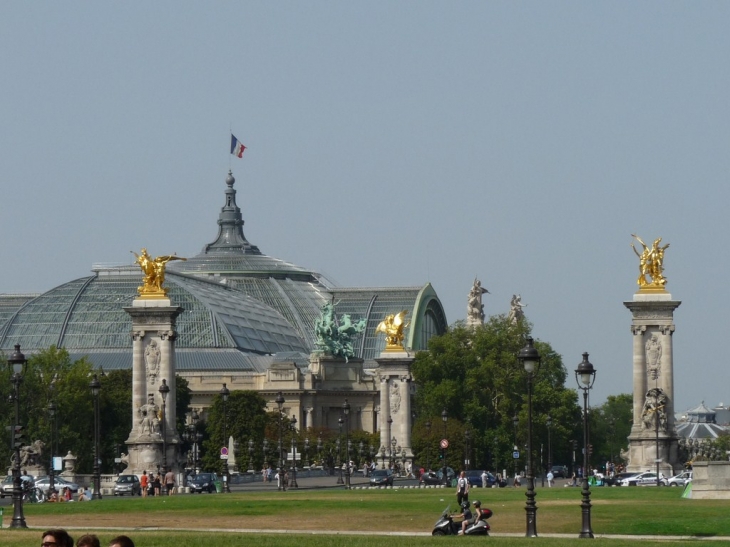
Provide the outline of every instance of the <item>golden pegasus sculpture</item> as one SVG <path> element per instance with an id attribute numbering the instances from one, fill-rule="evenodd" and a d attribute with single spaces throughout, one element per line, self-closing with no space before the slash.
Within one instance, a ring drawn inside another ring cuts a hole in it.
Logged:
<path id="1" fill-rule="evenodd" d="M 140 256 L 133 251 L 129 251 L 136 256 L 135 264 L 138 263 L 144 275 L 142 286 L 138 287 L 138 293 L 142 299 L 157 299 L 166 297 L 168 290 L 162 286 L 165 279 L 165 267 L 168 262 L 174 260 L 186 260 L 186 258 L 179 257 L 174 254 L 152 258 L 148 253 L 146 248 L 142 248 Z"/>
<path id="2" fill-rule="evenodd" d="M 396 314 L 390 314 L 376 327 L 376 333 L 384 333 L 386 337 L 386 346 L 385 351 L 403 351 L 404 329 L 409 326 L 409 322 L 406 322 L 405 317 L 409 311 L 403 310 Z"/>

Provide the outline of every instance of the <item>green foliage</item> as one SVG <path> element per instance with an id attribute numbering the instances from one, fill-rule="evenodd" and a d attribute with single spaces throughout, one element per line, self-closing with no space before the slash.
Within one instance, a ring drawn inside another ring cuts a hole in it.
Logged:
<path id="1" fill-rule="evenodd" d="M 633 396 L 629 394 L 610 395 L 604 404 L 589 411 L 590 423 L 590 442 L 594 448 L 594 454 L 593 461 L 601 464 L 607 461 L 612 461 L 616 463 L 620 462 L 620 451 L 628 449 L 628 437 L 630 433 L 633 421 Z M 582 447 L 582 435 L 578 442 Z"/>
<path id="2" fill-rule="evenodd" d="M 267 423 L 266 402 L 259 394 L 253 391 L 231 391 L 225 406 L 226 419 L 224 424 L 224 402 L 219 393 L 214 397 L 211 406 L 208 410 L 206 431 L 208 438 L 203 441 L 203 450 L 202 457 L 203 467 L 207 470 L 220 472 L 223 468 L 220 452 L 221 447 L 228 446 L 228 437 L 232 436 L 239 445 L 239 450 L 236 456 L 239 467 L 245 468 L 248 463 L 248 439 L 254 440 L 254 448 L 260 449 Z"/>
<path id="3" fill-rule="evenodd" d="M 514 325 L 503 315 L 491 317 L 483 326 L 471 329 L 458 324 L 443 335 L 430 339 L 428 352 L 419 352 L 411 369 L 418 387 L 415 403 L 418 419 L 413 432 L 413 445 L 420 466 L 438 459 L 438 441 L 444 436 L 451 442 L 447 454 L 447 463 L 454 468 L 460 467 L 465 457 L 465 431 L 469 430 L 471 447 L 469 458 L 472 468 L 511 468 L 513 445 L 517 445 L 522 453 L 527 434 L 527 376 L 517 357 L 530 333 L 530 325 L 523 320 Z M 548 414 L 552 416 L 551 438 L 553 462 L 567 461 L 569 454 L 569 440 L 578 428 L 581 416 L 575 390 L 565 388 L 567 372 L 559 355 L 545 342 L 536 341 L 535 346 L 541 356 L 541 366 L 533 380 L 533 443 L 535 462 L 539 462 L 537 453 L 541 444 L 547 449 L 548 435 L 546 422 Z M 441 417 L 444 408 L 447 412 L 446 433 Z M 519 419 L 517 428 L 512 424 L 515 414 Z M 427 420 L 431 423 L 430 434 L 426 424 Z M 547 465 L 547 452 L 543 462 Z"/>

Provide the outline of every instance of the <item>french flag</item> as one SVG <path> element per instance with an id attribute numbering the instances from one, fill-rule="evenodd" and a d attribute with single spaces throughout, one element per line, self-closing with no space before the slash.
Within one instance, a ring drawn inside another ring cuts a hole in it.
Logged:
<path id="1" fill-rule="evenodd" d="M 231 136 L 231 154 L 241 159 L 246 148 L 232 133 Z"/>

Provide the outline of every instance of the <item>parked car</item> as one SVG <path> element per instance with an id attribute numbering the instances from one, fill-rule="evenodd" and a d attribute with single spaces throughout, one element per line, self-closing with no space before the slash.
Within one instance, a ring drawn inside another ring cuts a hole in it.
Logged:
<path id="1" fill-rule="evenodd" d="M 482 487 L 482 476 L 483 470 L 467 470 L 465 473 L 470 486 L 478 487 Z M 487 472 L 487 487 L 491 488 L 497 481 L 495 476 L 489 472 Z"/>
<path id="2" fill-rule="evenodd" d="M 387 469 L 377 469 L 371 473 L 370 478 L 369 484 L 372 486 L 385 486 L 389 485 L 392 486 L 394 479 L 391 470 Z"/>
<path id="3" fill-rule="evenodd" d="M 620 486 L 653 486 L 657 485 L 657 476 L 655 472 L 643 472 L 626 478 L 620 481 Z M 667 480 L 660 476 L 660 485 L 667 486 Z"/>
<path id="4" fill-rule="evenodd" d="M 553 474 L 554 478 L 569 478 L 568 470 L 567 466 L 557 465 L 553 465 L 551 469 Z"/>
<path id="5" fill-rule="evenodd" d="M 190 488 L 192 493 L 203 493 L 201 492 L 215 493 L 220 487 L 220 483 L 215 473 L 199 473 L 188 478 L 188 485 Z"/>
<path id="6" fill-rule="evenodd" d="M 429 471 L 421 475 L 419 482 L 426 485 L 440 485 L 444 484 L 443 475 L 443 469 L 439 469 L 436 471 Z M 447 466 L 447 479 L 450 486 L 452 480 L 457 477 L 455 471 L 451 468 Z"/>
<path id="7" fill-rule="evenodd" d="M 141 485 L 138 476 L 133 474 L 129 474 L 127 475 L 120 475 L 115 482 L 114 489 L 114 496 L 122 496 L 126 494 L 133 496 L 136 495 L 141 495 Z"/>
<path id="8" fill-rule="evenodd" d="M 9 475 L 5 477 L 0 485 L 0 498 L 4 498 L 6 496 L 12 496 L 13 490 L 13 477 Z"/>
<path id="9" fill-rule="evenodd" d="M 680 486 L 684 487 L 687 483 L 692 481 L 692 471 L 685 471 L 667 480 L 669 486 L 677 487 Z"/>
<path id="10" fill-rule="evenodd" d="M 78 484 L 69 481 L 59 476 L 54 476 L 54 488 L 57 492 L 61 492 L 63 488 L 69 488 L 72 494 L 76 494 L 80 488 Z M 49 494 L 50 486 L 50 476 L 42 476 L 35 479 L 35 486 L 41 490 L 46 496 Z"/>

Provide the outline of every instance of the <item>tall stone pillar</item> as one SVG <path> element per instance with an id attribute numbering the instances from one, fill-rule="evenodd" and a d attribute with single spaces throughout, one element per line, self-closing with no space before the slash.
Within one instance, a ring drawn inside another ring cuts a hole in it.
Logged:
<path id="1" fill-rule="evenodd" d="M 378 454 L 389 462 L 390 456 L 390 445 L 392 438 L 396 438 L 397 444 L 401 449 L 401 454 L 405 449 L 406 455 L 406 461 L 412 461 L 413 455 L 411 444 L 411 402 L 410 383 L 411 379 L 410 366 L 415 358 L 406 351 L 394 351 L 390 350 L 382 353 L 376 361 L 379 366 L 378 372 L 380 379 L 380 426 L 381 448 L 385 447 L 385 454 Z M 391 428 L 388 428 L 388 417 L 393 420 Z M 397 455 L 395 460 L 400 460 L 401 456 Z"/>
<path id="2" fill-rule="evenodd" d="M 167 467 L 175 471 L 179 469 L 178 454 L 179 439 L 176 429 L 176 404 L 175 358 L 176 318 L 184 309 L 172 305 L 167 297 L 152 299 L 138 298 L 133 301 L 133 307 L 123 308 L 132 318 L 132 355 L 133 361 L 132 428 L 126 442 L 128 450 L 128 465 L 124 474 L 139 474 L 161 469 L 166 459 Z M 164 407 L 164 428 L 162 423 L 163 415 L 163 401 L 159 389 L 164 379 L 169 388 Z M 163 445 L 166 457 L 163 458 Z"/>
<path id="3" fill-rule="evenodd" d="M 681 468 L 678 458 L 678 442 L 674 417 L 673 353 L 672 337 L 675 327 L 673 320 L 673 312 L 681 303 L 664 290 L 648 291 L 644 289 L 635 294 L 633 300 L 623 304 L 632 312 L 633 358 L 633 424 L 629 439 L 628 472 L 657 470 L 657 459 L 659 459 L 659 471 L 668 478 Z"/>

